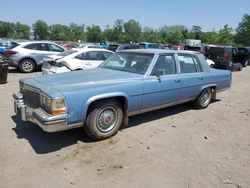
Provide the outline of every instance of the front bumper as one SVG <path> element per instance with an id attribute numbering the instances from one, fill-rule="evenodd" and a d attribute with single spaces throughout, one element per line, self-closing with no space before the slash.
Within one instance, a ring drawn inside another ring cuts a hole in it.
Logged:
<path id="1" fill-rule="evenodd" d="M 24 102 L 22 93 L 18 92 L 13 94 L 14 102 L 14 108 L 16 115 L 20 117 L 23 121 L 29 121 L 34 123 L 40 126 L 44 131 L 49 132 L 55 132 L 65 130 L 72 128 L 74 127 L 72 126 L 67 126 L 67 115 L 66 113 L 58 115 L 53 115 L 49 114 L 42 109 L 41 108 L 33 109 L 27 106 Z"/>
<path id="2" fill-rule="evenodd" d="M 59 73 L 69 72 L 72 70 L 70 70 L 64 66 L 62 67 L 50 66 L 52 67 L 48 68 L 42 67 L 42 74 L 45 75 L 51 75 Z"/>

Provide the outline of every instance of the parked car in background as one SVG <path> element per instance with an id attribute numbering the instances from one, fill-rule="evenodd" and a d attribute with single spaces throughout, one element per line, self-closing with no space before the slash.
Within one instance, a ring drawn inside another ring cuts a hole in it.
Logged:
<path id="1" fill-rule="evenodd" d="M 0 39 L 0 60 L 3 60 L 4 58 L 4 53 L 6 49 L 10 46 L 11 42 L 8 40 Z"/>
<path id="2" fill-rule="evenodd" d="M 101 47 L 95 44 L 89 43 L 82 43 L 84 44 L 80 44 L 79 47 L 80 48 L 98 48 L 103 49 Z"/>
<path id="3" fill-rule="evenodd" d="M 100 42 L 99 48 L 100 47 L 106 49 L 107 49 L 110 43 L 107 41 L 104 41 Z"/>
<path id="4" fill-rule="evenodd" d="M 221 68 L 233 69 L 232 68 L 234 63 L 240 63 L 243 67 L 247 66 L 248 62 L 248 61 L 250 58 L 250 54 L 246 48 L 237 48 L 230 46 L 218 46 L 214 47 L 210 47 L 207 52 L 207 57 L 215 62 L 215 66 Z"/>
<path id="5" fill-rule="evenodd" d="M 7 50 L 6 49 L 5 54 L 10 66 L 18 68 L 21 72 L 27 73 L 32 72 L 39 68 L 41 68 L 43 61 L 42 61 L 45 56 L 50 55 L 57 54 L 61 52 L 65 51 L 65 49 L 55 43 L 42 41 L 38 41 L 34 42 L 26 42 L 16 43 L 11 47 Z"/>
<path id="6" fill-rule="evenodd" d="M 29 121 L 38 124 L 44 131 L 51 132 L 60 131 L 79 127 L 83 127 L 86 133 L 92 138 L 98 140 L 104 139 L 113 136 L 120 129 L 121 125 L 128 123 L 128 117 L 134 115 L 186 102 L 193 102 L 194 107 L 200 109 L 206 108 L 215 97 L 217 92 L 225 90 L 230 87 L 232 79 L 232 72 L 225 70 L 211 69 L 206 62 L 203 55 L 199 53 L 187 51 L 153 50 L 138 49 L 134 50 L 125 50 L 114 54 L 96 69 L 81 71 L 76 71 L 68 73 L 29 78 L 24 78 L 20 80 L 20 91 L 14 94 L 14 104 L 16 114 L 24 121 Z"/>
<path id="7" fill-rule="evenodd" d="M 145 42 L 141 42 L 140 44 L 139 42 L 140 48 L 149 49 L 165 49 L 164 45 L 163 45 L 159 43 L 153 43 Z"/>
<path id="8" fill-rule="evenodd" d="M 233 47 L 229 46 L 218 46 L 214 47 L 210 47 L 207 52 L 207 57 L 210 59 L 215 62 L 215 67 L 221 68 L 225 68 L 231 70 L 233 65 L 234 60 L 237 54 L 237 49 Z"/>
<path id="9" fill-rule="evenodd" d="M 215 66 L 215 62 L 211 60 L 205 56 L 204 57 L 205 59 L 208 64 L 211 68 L 214 68 Z"/>
<path id="10" fill-rule="evenodd" d="M 139 49 L 140 47 L 140 45 L 139 44 L 135 44 L 131 43 L 133 44 L 110 44 L 108 48 L 107 49 L 114 52 L 118 52 L 122 50 L 133 49 Z"/>
<path id="11" fill-rule="evenodd" d="M 184 50 L 184 45 L 175 45 L 170 48 L 173 50 Z"/>
<path id="12" fill-rule="evenodd" d="M 113 54 L 113 52 L 108 50 L 96 48 L 82 48 L 84 49 L 77 48 L 79 49 L 74 49 L 68 52 L 63 52 L 65 56 L 61 56 L 59 59 L 58 56 L 49 56 L 44 58 L 44 60 L 42 70 L 43 75 L 44 75 L 67 72 L 79 70 L 84 70 L 96 68 L 98 66 L 106 59 L 111 55 Z"/>
<path id="13" fill-rule="evenodd" d="M 249 49 L 243 47 L 239 47 L 238 49 L 237 47 L 237 54 L 235 58 L 235 62 L 238 62 L 242 64 L 244 68 L 245 67 L 248 65 L 250 58 L 250 50 L 247 50 Z"/>
<path id="14" fill-rule="evenodd" d="M 78 48 L 79 46 L 79 44 L 75 42 L 67 42 L 59 44 L 64 48 L 68 50 L 71 50 L 73 48 Z"/>

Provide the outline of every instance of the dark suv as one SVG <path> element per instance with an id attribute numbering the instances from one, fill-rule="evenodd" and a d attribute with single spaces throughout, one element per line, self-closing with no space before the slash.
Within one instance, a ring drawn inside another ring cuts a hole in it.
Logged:
<path id="1" fill-rule="evenodd" d="M 237 49 L 233 47 L 229 47 L 223 46 L 221 47 L 211 47 L 208 49 L 207 56 L 210 59 L 215 62 L 215 67 L 222 68 L 231 69 L 237 54 Z"/>
<path id="2" fill-rule="evenodd" d="M 243 48 L 238 48 L 237 56 L 236 57 L 235 61 L 241 63 L 244 67 L 248 65 L 250 58 L 250 50 L 248 50 L 248 48 L 241 47 Z"/>

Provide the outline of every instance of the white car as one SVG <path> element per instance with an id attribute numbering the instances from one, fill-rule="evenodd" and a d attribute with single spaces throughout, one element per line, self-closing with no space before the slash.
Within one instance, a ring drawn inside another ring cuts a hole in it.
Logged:
<path id="1" fill-rule="evenodd" d="M 215 66 L 215 62 L 209 59 L 205 56 L 204 57 L 205 59 L 208 64 L 211 68 L 214 68 Z"/>
<path id="2" fill-rule="evenodd" d="M 43 75 L 44 75 L 67 72 L 71 71 L 80 70 L 84 70 L 96 68 L 98 66 L 106 59 L 111 55 L 113 54 L 113 52 L 108 50 L 95 48 L 83 48 L 85 49 L 76 48 L 58 55 L 48 56 L 44 58 L 43 63 L 42 71 Z"/>

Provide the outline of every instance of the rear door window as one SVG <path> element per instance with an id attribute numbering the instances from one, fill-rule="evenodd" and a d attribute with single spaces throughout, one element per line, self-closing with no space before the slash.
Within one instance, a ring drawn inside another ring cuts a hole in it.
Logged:
<path id="1" fill-rule="evenodd" d="M 194 73 L 198 72 L 197 70 L 197 66 L 195 61 L 191 55 L 189 55 L 179 54 L 178 57 L 180 65 L 180 69 L 181 73 Z"/>
<path id="2" fill-rule="evenodd" d="M 102 51 L 91 51 L 87 52 L 77 55 L 75 58 L 83 60 L 94 60 L 98 61 L 99 59 L 99 61 L 104 60 L 106 59 Z"/>
<path id="3" fill-rule="evenodd" d="M 50 51 L 49 46 L 48 48 L 48 44 L 44 43 L 31 43 L 33 44 L 29 44 L 25 46 L 24 47 L 24 48 L 33 50 L 44 51 Z"/>

